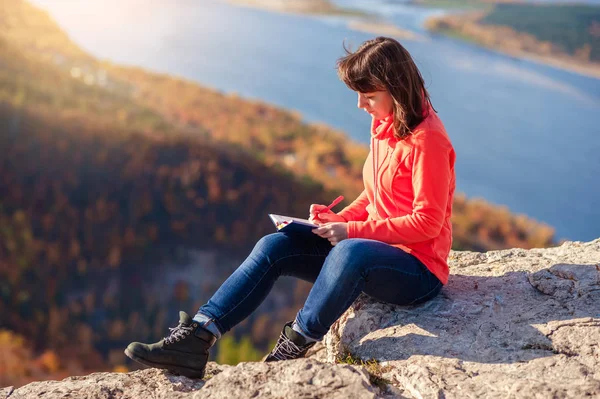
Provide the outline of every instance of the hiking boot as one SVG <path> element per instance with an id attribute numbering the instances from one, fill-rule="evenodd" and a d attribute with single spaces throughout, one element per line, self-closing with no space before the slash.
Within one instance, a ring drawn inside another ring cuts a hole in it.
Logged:
<path id="1" fill-rule="evenodd" d="M 306 342 L 306 338 L 294 330 L 292 328 L 293 320 L 286 323 L 274 348 L 271 352 L 262 359 L 265 362 L 296 359 L 304 357 L 308 349 L 315 345 L 317 341 Z"/>
<path id="2" fill-rule="evenodd" d="M 185 312 L 179 311 L 180 318 L 178 326 L 174 328 L 169 328 L 170 332 L 168 336 L 153 344 L 146 344 L 135 342 L 129 344 L 124 353 L 133 360 L 146 366 L 169 370 L 170 372 L 192 378 L 203 378 L 209 355 L 208 350 L 216 341 L 216 337 L 209 331 L 201 326 Z"/>

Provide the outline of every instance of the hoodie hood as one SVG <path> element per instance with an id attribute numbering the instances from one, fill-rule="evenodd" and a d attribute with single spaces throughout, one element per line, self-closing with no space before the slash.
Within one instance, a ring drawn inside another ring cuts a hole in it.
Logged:
<path id="1" fill-rule="evenodd" d="M 394 134 L 394 130 L 393 121 L 394 123 L 393 112 L 383 119 L 378 119 L 372 118 L 371 129 L 371 137 L 380 140 L 391 139 L 395 138 Z M 422 122 L 424 122 L 431 113 L 434 113 L 433 109 L 430 103 L 428 103 L 426 108 L 425 106 L 422 114 L 424 118 Z"/>
<path id="2" fill-rule="evenodd" d="M 371 125 L 371 136 L 376 139 L 381 140 L 388 138 L 394 137 L 393 120 L 393 114 L 389 114 L 386 118 L 382 119 L 376 119 L 373 117 Z"/>

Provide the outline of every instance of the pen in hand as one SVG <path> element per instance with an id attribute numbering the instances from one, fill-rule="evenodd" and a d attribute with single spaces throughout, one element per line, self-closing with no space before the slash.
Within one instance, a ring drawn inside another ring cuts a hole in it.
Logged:
<path id="1" fill-rule="evenodd" d="M 317 218 L 320 213 L 324 213 L 329 211 L 335 206 L 341 202 L 344 198 L 345 197 L 341 195 L 334 199 L 332 203 L 324 209 L 316 213 Z"/>

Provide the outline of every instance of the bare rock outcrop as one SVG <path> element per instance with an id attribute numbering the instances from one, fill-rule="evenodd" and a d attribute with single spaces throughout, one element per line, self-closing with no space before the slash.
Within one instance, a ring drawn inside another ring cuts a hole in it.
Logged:
<path id="1" fill-rule="evenodd" d="M 400 307 L 380 302 L 362 294 L 332 327 L 324 342 L 325 349 L 320 356 L 331 362 L 341 351 L 346 350 L 363 359 L 374 358 L 389 369 L 384 375 L 409 398 L 455 398 L 474 397 L 497 398 L 563 398 L 600 397 L 600 239 L 588 243 L 568 242 L 557 248 L 524 250 L 515 249 L 486 252 L 452 252 L 450 260 L 452 278 L 436 298 L 419 306 Z"/>
<path id="2" fill-rule="evenodd" d="M 515 249 L 479 253 L 471 252 L 451 252 L 451 279 L 437 297 L 423 304 L 412 306 L 397 306 L 381 302 L 362 294 L 332 327 L 323 341 L 312 348 L 308 358 L 274 363 L 245 362 L 235 366 L 219 365 L 210 361 L 205 380 L 193 380 L 153 369 L 124 373 L 99 373 L 57 381 L 35 382 L 17 389 L 0 387 L 0 399 L 44 398 L 296 398 L 563 398 L 600 397 L 600 239 L 588 243 L 568 242 L 556 248 L 527 250 Z M 341 353 L 351 353 L 354 358 L 377 360 L 383 377 L 390 385 L 380 390 L 364 367 L 334 363 Z"/>
<path id="3" fill-rule="evenodd" d="M 155 369 L 140 370 L 128 373 L 94 373 L 87 376 L 67 378 L 61 381 L 45 381 L 31 383 L 16 390 L 9 395 L 9 399 L 42 398 L 87 398 L 91 399 L 152 398 L 172 398 L 207 399 L 238 398 L 375 398 L 376 394 L 369 382 L 368 374 L 362 369 L 348 365 L 322 363 L 313 359 L 304 358 L 291 361 L 263 363 L 259 362 L 243 362 L 236 366 L 220 365 L 209 361 L 205 378 L 201 380 L 172 375 L 166 371 Z"/>

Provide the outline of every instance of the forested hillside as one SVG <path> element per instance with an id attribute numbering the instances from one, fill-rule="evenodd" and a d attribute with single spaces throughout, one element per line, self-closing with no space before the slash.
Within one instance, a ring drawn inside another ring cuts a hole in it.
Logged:
<path id="1" fill-rule="evenodd" d="M 312 201 L 324 202 L 333 195 L 319 185 L 296 177 L 285 170 L 269 167 L 243 151 L 178 131 L 152 112 L 110 92 L 100 90 L 64 75 L 53 65 L 36 65 L 36 56 L 24 57 L 4 41 L 0 41 L 2 103 L 0 107 L 0 149 L 0 301 L 1 327 L 23 335 L 35 350 L 51 349 L 44 359 L 55 359 L 58 365 L 49 369 L 63 370 L 66 365 L 57 359 L 64 359 L 88 370 L 106 366 L 102 356 L 131 339 L 156 339 L 172 322 L 151 298 L 156 293 L 143 289 L 157 265 L 174 259 L 173 248 L 184 247 L 211 250 L 241 258 L 259 237 L 274 230 L 266 212 L 304 214 Z M 127 109 L 133 123 L 111 116 Z M 121 292 L 111 292 L 109 288 L 116 278 Z M 18 356 L 7 368 L 17 370 Z M 32 373 L 28 368 L 21 373 L 23 378 Z M 268 333 L 262 339 L 267 342 L 273 334 Z M 218 275 L 218 269 L 206 273 Z M 180 303 L 187 301 L 185 292 Z"/>

